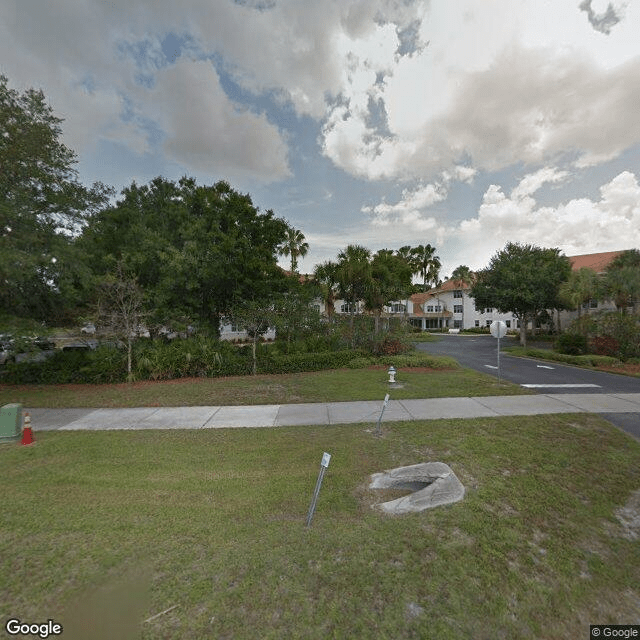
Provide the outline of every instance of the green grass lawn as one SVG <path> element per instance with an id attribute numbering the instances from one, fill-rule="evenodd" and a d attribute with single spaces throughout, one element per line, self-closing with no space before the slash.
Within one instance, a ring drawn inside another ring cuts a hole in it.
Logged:
<path id="1" fill-rule="evenodd" d="M 206 406 L 297 403 L 360 400 L 380 400 L 389 391 L 387 367 L 364 369 L 347 369 L 285 375 L 266 375 L 218 378 L 179 379 L 166 382 L 143 382 L 128 384 L 98 385 L 0 385 L 0 405 L 19 401 L 26 407 L 78 407 Z M 506 383 L 498 384 L 495 377 L 460 368 L 441 370 L 400 368 L 397 380 L 406 386 L 392 390 L 394 399 L 526 394 L 530 392 L 516 385 Z"/>
<path id="2" fill-rule="evenodd" d="M 40 432 L 35 446 L 0 445 L 3 525 L 0 531 L 0 597 L 3 624 L 10 616 L 33 622 L 53 619 L 64 626 L 63 638 L 136 638 L 152 639 L 295 638 L 559 639 L 588 637 L 588 624 L 638 622 L 640 611 L 640 543 L 615 514 L 640 487 L 640 444 L 595 415 L 570 415 L 396 423 L 386 425 L 380 439 L 360 425 L 297 428 L 176 431 Z M 369 475 L 395 466 L 438 460 L 449 464 L 467 489 L 463 502 L 401 517 L 386 516 L 371 507 L 378 498 L 367 486 Z M 311 529 L 304 525 L 323 450 L 332 454 Z M 117 618 L 119 628 L 110 626 L 109 617 Z M 91 624 L 104 635 L 90 635 Z"/>

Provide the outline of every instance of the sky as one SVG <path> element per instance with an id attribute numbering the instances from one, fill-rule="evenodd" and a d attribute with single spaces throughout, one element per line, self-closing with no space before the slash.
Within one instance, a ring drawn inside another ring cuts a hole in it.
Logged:
<path id="1" fill-rule="evenodd" d="M 430 243 L 442 261 L 441 278 L 461 264 L 480 270 L 509 241 L 559 248 L 566 256 L 640 247 L 640 0 L 180 0 L 0 0 L 0 69 L 14 89 L 42 88 L 56 115 L 63 118 L 63 141 L 77 153 L 79 180 L 88 185 L 97 180 L 120 190 L 134 182 L 144 184 L 159 175 L 175 181 L 186 174 L 209 186 L 222 179 L 305 234 L 310 249 L 298 266 L 307 273 L 352 243 L 374 250 Z"/>

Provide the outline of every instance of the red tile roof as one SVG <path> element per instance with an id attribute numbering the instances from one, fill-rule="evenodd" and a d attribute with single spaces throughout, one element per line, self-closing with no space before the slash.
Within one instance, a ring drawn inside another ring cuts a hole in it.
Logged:
<path id="1" fill-rule="evenodd" d="M 613 251 L 607 252 L 581 255 L 575 256 L 568 256 L 573 270 L 576 271 L 582 268 L 587 268 L 591 269 L 597 273 L 602 273 L 607 268 L 610 262 L 625 251 Z"/>

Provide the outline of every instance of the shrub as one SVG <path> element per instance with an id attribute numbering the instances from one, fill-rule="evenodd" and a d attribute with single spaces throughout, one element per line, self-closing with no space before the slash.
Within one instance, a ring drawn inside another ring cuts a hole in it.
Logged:
<path id="1" fill-rule="evenodd" d="M 250 372 L 250 348 L 234 346 L 223 341 L 219 341 L 213 338 L 200 337 L 181 340 L 175 340 L 169 343 L 161 341 L 141 341 L 136 343 L 135 358 L 135 372 L 138 379 L 162 380 L 187 377 L 210 377 L 234 375 L 242 375 Z"/>
<path id="2" fill-rule="evenodd" d="M 556 348 L 560 353 L 571 355 L 579 355 L 587 353 L 587 339 L 584 335 L 576 333 L 564 333 L 557 339 Z"/>
<path id="3" fill-rule="evenodd" d="M 126 381 L 126 353 L 120 349 L 106 346 L 92 351 L 87 350 L 69 351 L 58 351 L 43 362 L 26 362 L 8 365 L 4 380 L 7 384 L 57 384 L 80 383 L 110 383 Z"/>
<path id="4" fill-rule="evenodd" d="M 360 369 L 368 367 L 377 363 L 377 358 L 370 356 L 359 356 L 351 359 L 346 365 L 347 368 L 352 369 Z"/>
<path id="5" fill-rule="evenodd" d="M 620 344 L 616 339 L 610 336 L 595 336 L 590 343 L 590 351 L 597 355 L 614 356 L 614 357 L 620 352 Z"/>
<path id="6" fill-rule="evenodd" d="M 318 353 L 307 353 L 276 355 L 258 358 L 258 373 L 271 374 L 296 373 L 301 372 L 347 367 L 351 361 L 364 355 L 360 350 L 344 350 L 342 351 Z"/>
<path id="7" fill-rule="evenodd" d="M 442 369 L 459 368 L 459 365 L 455 359 L 449 357 L 439 356 L 435 356 L 424 353 L 411 353 L 395 356 L 382 356 L 377 359 L 377 363 L 398 368 L 408 368 L 415 367 L 437 369 Z"/>
<path id="8" fill-rule="evenodd" d="M 573 322 L 568 333 L 579 334 L 585 338 L 590 349 L 597 354 L 615 355 L 623 361 L 636 357 L 640 357 L 640 316 L 636 314 L 625 314 L 618 312 L 603 312 L 587 314 Z"/>

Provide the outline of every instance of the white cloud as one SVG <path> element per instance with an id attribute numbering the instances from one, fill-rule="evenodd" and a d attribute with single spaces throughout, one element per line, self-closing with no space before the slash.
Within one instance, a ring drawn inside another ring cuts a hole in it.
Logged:
<path id="1" fill-rule="evenodd" d="M 493 171 L 519 163 L 535 165 L 573 156 L 576 166 L 585 168 L 612 159 L 631 146 L 640 143 L 640 115 L 635 105 L 640 91 L 640 59 L 637 38 L 630 34 L 625 20 L 603 44 L 593 32 L 574 3 L 533 4 L 520 0 L 496 0 L 487 11 L 487 3 L 470 0 L 467 4 L 435 2 L 422 21 L 421 38 L 430 45 L 412 56 L 396 57 L 386 65 L 384 80 L 355 81 L 347 76 L 344 91 L 354 103 L 360 94 L 359 111 L 341 112 L 338 118 L 329 117 L 324 130 L 324 153 L 343 169 L 369 179 L 424 177 L 442 171 L 463 157 L 470 157 L 475 167 Z M 374 94 L 386 115 L 388 129 L 381 133 L 367 124 L 366 96 Z M 633 16 L 640 18 L 637 7 Z"/>
<path id="2" fill-rule="evenodd" d="M 548 167 L 524 176 L 508 197 L 500 185 L 493 184 L 486 189 L 476 215 L 455 223 L 429 212 L 429 207 L 439 201 L 444 193 L 432 184 L 404 191 L 399 201 L 393 204 L 382 202 L 375 206 L 362 208 L 369 217 L 369 226 L 359 231 L 359 237 L 366 239 L 370 248 L 387 246 L 394 247 L 428 241 L 436 245 L 443 264 L 442 274 L 448 274 L 461 263 L 476 269 L 486 268 L 491 256 L 512 241 L 547 247 L 558 247 L 567 255 L 633 248 L 640 248 L 640 186 L 635 175 L 627 170 L 600 187 L 600 199 L 573 198 L 556 206 L 540 206 L 532 196 L 545 184 L 555 184 L 565 179 L 564 172 Z M 339 244 L 340 238 L 337 233 L 335 242 Z"/>
<path id="3" fill-rule="evenodd" d="M 447 199 L 452 182 L 457 181 L 471 183 L 477 171 L 469 167 L 456 165 L 449 171 L 443 171 L 438 180 L 432 183 L 420 184 L 415 188 L 403 190 L 400 200 L 394 204 L 388 204 L 385 200 L 374 206 L 364 206 L 361 211 L 369 215 L 374 226 L 387 226 L 393 224 L 398 224 L 412 226 L 421 231 L 434 229 L 438 226 L 434 218 L 426 215 L 424 210 Z"/>
<path id="4" fill-rule="evenodd" d="M 527 174 L 511 192 L 511 198 L 520 199 L 531 195 L 541 188 L 546 183 L 557 183 L 566 179 L 569 175 L 567 171 L 560 171 L 556 168 L 549 167 L 545 167 L 532 174 Z"/>
<path id="5" fill-rule="evenodd" d="M 539 207 L 533 198 L 523 192 L 507 198 L 498 185 L 491 185 L 485 194 L 477 216 L 463 221 L 447 230 L 448 239 L 454 238 L 459 245 L 468 249 L 468 255 L 463 258 L 472 268 L 481 268 L 486 265 L 488 256 L 500 249 L 509 241 L 514 241 L 548 247 L 558 247 L 567 255 L 640 247 L 640 186 L 635 175 L 625 171 L 600 188 L 601 198 L 597 201 L 578 197 L 555 207 Z"/>
<path id="6" fill-rule="evenodd" d="M 276 127 L 269 123 L 265 117 L 240 108 L 229 100 L 221 87 L 217 73 L 210 63 L 203 61 L 183 60 L 157 72 L 155 88 L 139 91 L 139 97 L 145 101 L 144 111 L 158 120 L 166 136 L 164 147 L 166 153 L 172 160 L 199 171 L 226 176 L 249 176 L 264 180 L 277 180 L 289 175 L 286 144 Z"/>
<path id="7" fill-rule="evenodd" d="M 469 157 L 475 167 L 491 170 L 520 162 L 535 164 L 551 162 L 564 153 L 573 153 L 578 166 L 585 167 L 610 159 L 640 140 L 640 118 L 636 106 L 640 80 L 637 33 L 640 5 L 618 0 L 608 4 L 585 0 L 579 7 L 577 0 L 537 3 L 525 0 L 469 0 L 465 3 L 419 0 L 323 0 L 316 2 L 285 0 L 269 3 L 149 0 L 136 1 L 60 0 L 54 4 L 30 0 L 10 0 L 0 5 L 0 57 L 3 69 L 13 79 L 40 86 L 67 117 L 65 128 L 71 141 L 86 144 L 101 135 L 130 142 L 136 152 L 146 149 L 142 128 L 130 120 L 123 129 L 119 101 L 136 91 L 137 74 L 144 72 L 152 83 L 163 67 L 162 39 L 168 32 L 189 36 L 196 57 L 213 55 L 243 88 L 255 94 L 267 92 L 293 104 L 298 114 L 311 116 L 322 124 L 322 151 L 339 167 L 365 178 L 428 178 Z M 586 21 L 585 10 L 595 22 L 604 13 L 618 21 L 606 37 Z M 88 77 L 96 84 L 93 101 L 77 89 Z M 247 148 L 247 173 L 256 172 L 256 160 Z M 264 176 L 269 179 L 282 173 L 278 167 Z M 91 135 L 85 132 L 94 117 Z"/>

